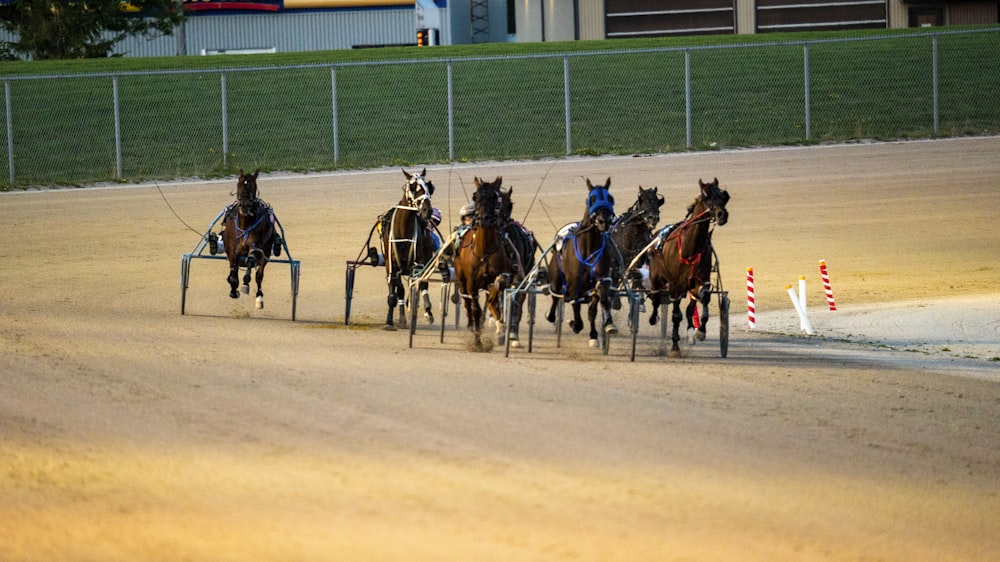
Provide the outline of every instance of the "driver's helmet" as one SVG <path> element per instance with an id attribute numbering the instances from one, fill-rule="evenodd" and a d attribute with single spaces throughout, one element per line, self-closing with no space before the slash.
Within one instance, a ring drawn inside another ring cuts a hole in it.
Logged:
<path id="1" fill-rule="evenodd" d="M 442 214 L 439 208 L 433 208 L 431 214 L 431 222 L 435 225 L 440 225 L 442 218 Z"/>
<path id="2" fill-rule="evenodd" d="M 460 214 L 463 217 L 473 216 L 475 212 L 475 208 L 474 203 L 470 202 L 461 207 Z"/>

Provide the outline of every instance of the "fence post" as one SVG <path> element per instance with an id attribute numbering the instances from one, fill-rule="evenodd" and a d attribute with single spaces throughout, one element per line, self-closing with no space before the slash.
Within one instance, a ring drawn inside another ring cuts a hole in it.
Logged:
<path id="1" fill-rule="evenodd" d="M 686 125 L 686 147 L 690 149 L 692 145 L 692 115 L 691 92 L 690 53 L 690 48 L 685 49 L 685 103 Z"/>
<path id="2" fill-rule="evenodd" d="M 112 76 L 113 94 L 114 131 L 115 137 L 116 179 L 122 179 L 123 175 L 122 170 L 121 141 L 120 104 L 119 103 L 119 87 L 117 75 Z"/>
<path id="3" fill-rule="evenodd" d="M 227 104 L 226 76 L 225 72 L 221 72 L 221 101 L 222 123 L 222 138 L 223 166 L 224 168 L 228 167 L 228 127 Z"/>
<path id="4" fill-rule="evenodd" d="M 571 120 L 569 66 L 569 57 L 564 55 L 564 96 L 565 120 L 566 155 L 570 155 L 572 153 L 571 130 Z"/>
<path id="5" fill-rule="evenodd" d="M 447 64 L 447 100 L 448 124 L 449 160 L 454 161 L 455 157 L 454 138 L 454 107 L 453 84 L 453 75 L 452 62 L 449 60 Z"/>
<path id="6" fill-rule="evenodd" d="M 933 131 L 936 136 L 939 132 L 939 93 L 938 89 L 939 85 L 938 78 L 938 36 L 935 32 L 932 37 L 932 57 L 933 109 Z"/>
<path id="7" fill-rule="evenodd" d="M 339 130 L 338 115 L 337 92 L 336 66 L 331 66 L 331 82 L 332 104 L 332 125 L 334 157 L 334 164 L 339 164 Z"/>
<path id="8" fill-rule="evenodd" d="M 11 186 L 13 186 L 15 181 L 14 156 L 14 145 L 13 138 L 12 115 L 11 90 L 9 80 L 4 80 L 5 92 L 5 100 L 6 122 L 7 141 L 9 176 Z"/>
<path id="9" fill-rule="evenodd" d="M 811 119 L 810 96 L 810 82 L 809 59 L 809 49 L 807 44 L 803 45 L 804 75 L 804 93 L 805 127 L 805 139 L 808 140 L 811 138 Z"/>

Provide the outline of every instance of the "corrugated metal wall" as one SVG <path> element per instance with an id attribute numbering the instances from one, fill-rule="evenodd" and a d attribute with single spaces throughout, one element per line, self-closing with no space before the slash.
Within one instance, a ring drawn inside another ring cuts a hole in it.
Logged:
<path id="1" fill-rule="evenodd" d="M 980 1 L 976 2 L 959 2 L 948 4 L 947 9 L 946 21 L 947 25 L 961 25 L 991 23 L 996 23 L 998 16 L 998 9 L 996 1 Z"/>
<path id="2" fill-rule="evenodd" d="M 750 34 L 754 33 L 756 28 L 755 9 L 755 0 L 736 0 L 736 25 L 738 34 Z"/>
<path id="3" fill-rule="evenodd" d="M 902 0 L 889 0 L 888 5 L 888 18 L 889 22 L 887 27 L 892 28 L 904 28 L 908 27 L 908 13 L 906 5 L 904 5 Z"/>
<path id="4" fill-rule="evenodd" d="M 579 9 L 580 35 L 581 40 L 605 39 L 605 5 L 604 0 L 580 0 L 578 4 Z"/>
<path id="5" fill-rule="evenodd" d="M 208 16 L 189 17 L 185 25 L 186 49 L 188 55 L 198 55 L 204 50 L 208 51 L 274 48 L 278 52 L 290 52 L 347 49 L 359 46 L 380 45 L 415 44 L 415 11 L 413 7 L 405 7 L 321 12 Z M 175 35 L 149 40 L 142 37 L 132 37 L 118 44 L 114 52 L 138 57 L 177 55 L 178 41 Z"/>

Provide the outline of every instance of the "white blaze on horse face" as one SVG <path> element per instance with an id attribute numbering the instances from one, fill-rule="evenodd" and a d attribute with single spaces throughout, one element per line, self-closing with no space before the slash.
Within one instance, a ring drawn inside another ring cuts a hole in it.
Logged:
<path id="1" fill-rule="evenodd" d="M 413 174 L 405 188 L 407 198 L 411 206 L 418 209 L 425 200 L 429 202 L 430 196 L 429 189 L 426 182 L 423 177 L 417 174 Z"/>

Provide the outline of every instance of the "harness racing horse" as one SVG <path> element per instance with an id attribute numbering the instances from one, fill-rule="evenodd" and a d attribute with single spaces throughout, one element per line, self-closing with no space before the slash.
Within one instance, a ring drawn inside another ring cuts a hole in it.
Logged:
<path id="1" fill-rule="evenodd" d="M 654 231 L 660 221 L 660 208 L 664 203 L 664 197 L 657 193 L 658 188 L 646 189 L 640 186 L 637 199 L 630 208 L 614 220 L 611 230 L 611 236 L 621 253 L 622 259 L 621 270 L 623 274 L 633 260 L 652 240 Z"/>
<path id="2" fill-rule="evenodd" d="M 389 293 L 387 298 L 388 310 L 384 329 L 394 330 L 394 311 L 399 306 L 401 324 L 405 325 L 405 311 L 401 303 L 405 302 L 406 292 L 402 277 L 412 278 L 417 269 L 429 263 L 435 252 L 434 242 L 427 228 L 432 214 L 431 196 L 434 192 L 434 184 L 425 179 L 426 168 L 420 174 L 412 174 L 402 170 L 406 180 L 402 188 L 403 193 L 399 202 L 380 218 L 380 235 L 383 255 L 385 259 L 386 276 Z M 427 292 L 428 282 L 421 282 L 419 287 L 424 303 L 425 316 L 430 323 L 434 322 L 430 300 Z"/>
<path id="3" fill-rule="evenodd" d="M 535 253 L 538 246 L 533 234 L 520 223 L 512 218 L 513 207 L 512 194 L 513 188 L 500 189 L 500 224 L 505 226 L 502 231 L 507 243 L 507 247 L 513 268 L 513 276 L 512 283 L 517 286 L 535 266 Z M 509 315 L 510 333 L 510 345 L 515 348 L 520 347 L 518 328 L 523 308 L 524 294 L 519 292 L 514 298 L 514 303 Z"/>
<path id="4" fill-rule="evenodd" d="M 699 182 L 701 193 L 688 210 L 688 215 L 684 221 L 664 228 L 658 233 L 659 241 L 649 250 L 649 262 L 651 289 L 650 298 L 654 305 L 649 321 L 651 325 L 656 323 L 660 304 L 672 303 L 672 346 L 668 356 L 680 358 L 679 339 L 679 325 L 682 317 L 679 302 L 687 293 L 698 289 L 698 298 L 703 306 L 702 327 L 707 320 L 707 303 L 710 295 L 712 262 L 712 239 L 713 225 L 725 225 L 728 219 L 727 204 L 730 198 L 728 192 L 720 189 L 717 177 L 710 183 Z M 690 328 L 693 309 L 689 306 L 688 317 Z"/>
<path id="5" fill-rule="evenodd" d="M 588 316 L 590 324 L 589 345 L 596 348 L 599 344 L 595 321 L 599 305 L 602 311 L 603 325 L 606 336 L 617 333 L 611 314 L 612 268 L 617 259 L 608 243 L 609 232 L 614 216 L 614 199 L 609 193 L 610 177 L 605 184 L 594 186 L 588 178 L 586 182 L 589 192 L 583 220 L 562 240 L 561 248 L 557 246 L 555 258 L 550 260 L 548 266 L 549 289 L 552 297 L 552 305 L 545 319 L 554 323 L 556 319 L 556 309 L 560 300 L 572 304 L 574 316 L 571 326 L 574 333 L 581 333 L 583 326 L 580 311 L 581 302 L 589 302 Z"/>
<path id="6" fill-rule="evenodd" d="M 263 293 L 261 287 L 264 275 L 264 271 L 273 251 L 275 255 L 280 255 L 281 241 L 275 229 L 273 209 L 258 197 L 257 179 L 259 170 L 247 175 L 240 169 L 237 185 L 237 201 L 229 208 L 224 216 L 222 238 L 230 269 L 228 280 L 231 289 L 230 298 L 240 298 L 237 289 L 240 266 L 246 268 L 242 290 L 243 294 L 249 294 L 249 288 L 251 269 L 256 269 L 256 309 L 262 309 L 264 305 Z"/>
<path id="7" fill-rule="evenodd" d="M 473 196 L 475 211 L 472 226 L 459 237 L 454 263 L 458 292 L 464 300 L 468 319 L 468 328 L 474 333 L 474 344 L 477 350 L 484 349 L 481 338 L 483 312 L 479 299 L 479 290 L 487 291 L 485 302 L 496 322 L 498 343 L 503 343 L 504 329 L 500 303 L 504 291 L 510 283 L 514 266 L 508 252 L 508 244 L 504 237 L 505 224 L 501 224 L 500 206 L 502 177 L 498 177 L 491 183 L 475 177 L 476 190 Z"/>

